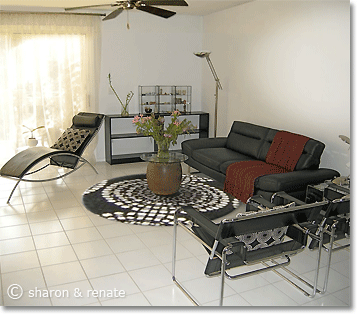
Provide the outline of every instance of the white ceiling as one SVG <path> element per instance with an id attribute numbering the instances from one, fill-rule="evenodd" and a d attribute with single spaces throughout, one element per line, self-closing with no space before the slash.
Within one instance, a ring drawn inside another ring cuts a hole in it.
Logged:
<path id="1" fill-rule="evenodd" d="M 59 9 L 63 9 L 67 7 L 73 7 L 115 3 L 115 0 L 0 0 L 0 10 L 11 11 L 25 11 L 29 10 L 44 11 L 58 11 Z M 254 0 L 186 0 L 189 6 L 188 7 L 172 6 L 163 6 L 163 8 L 177 12 L 177 14 L 196 15 L 206 15 L 236 6 Z M 99 7 L 96 10 L 92 9 L 87 9 L 79 10 L 76 12 L 98 12 Z M 101 9 L 109 12 L 114 9 L 109 6 L 106 6 Z"/>

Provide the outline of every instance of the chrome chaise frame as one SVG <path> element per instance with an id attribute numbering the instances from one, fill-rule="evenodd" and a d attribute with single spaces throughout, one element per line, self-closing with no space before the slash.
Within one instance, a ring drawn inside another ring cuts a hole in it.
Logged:
<path id="1" fill-rule="evenodd" d="M 78 160 L 75 167 L 69 171 L 61 175 L 49 178 L 43 179 L 28 179 L 23 177 L 27 176 L 32 175 L 42 170 L 51 165 L 50 163 L 47 164 L 31 172 L 27 172 L 23 175 L 19 177 L 14 177 L 6 175 L 1 175 L 2 177 L 14 180 L 18 180 L 17 181 L 10 194 L 8 198 L 7 203 L 9 204 L 14 192 L 20 183 L 21 182 L 47 182 L 57 180 L 65 177 L 71 174 L 82 167 L 83 165 L 87 164 L 93 169 L 96 174 L 99 174 L 95 168 L 89 161 L 82 157 L 70 152 L 56 150 L 60 152 L 55 152 L 50 155 L 52 156 L 47 156 L 40 160 L 34 165 L 28 170 L 30 170 L 45 159 L 47 158 L 51 159 L 51 157 L 60 156 L 69 156 L 76 157 Z M 63 165 L 58 167 L 64 167 Z M 56 149 L 51 149 L 54 150 Z M 52 165 L 55 166 L 57 165 Z"/>
<path id="2" fill-rule="evenodd" d="M 13 194 L 21 181 L 26 182 L 45 182 L 57 180 L 63 178 L 79 169 L 86 164 L 90 166 L 97 175 L 98 173 L 95 168 L 89 161 L 82 157 L 83 153 L 97 134 L 103 124 L 104 119 L 105 115 L 92 113 L 81 112 L 76 115 L 86 117 L 91 116 L 95 116 L 99 117 L 100 121 L 98 125 L 94 127 L 87 127 L 93 129 L 93 133 L 90 139 L 83 147 L 80 154 L 68 151 L 60 150 L 52 148 L 44 147 L 40 147 L 41 151 L 43 151 L 43 154 L 29 164 L 27 168 L 25 168 L 21 174 L 15 175 L 5 174 L 1 172 L 1 177 L 11 179 L 17 181 L 8 198 L 7 203 L 9 204 Z M 23 177 L 37 173 L 51 165 L 64 168 L 71 169 L 71 170 L 60 175 L 53 177 L 42 179 L 28 179 Z M 70 166 L 56 162 L 57 161 L 52 158 L 56 157 L 65 156 L 75 157 L 76 159 L 73 165 Z M 36 165 L 42 162 L 48 158 L 50 161 L 49 163 L 35 170 L 30 172 Z M 26 149 L 28 150 L 35 149 L 35 148 Z"/>

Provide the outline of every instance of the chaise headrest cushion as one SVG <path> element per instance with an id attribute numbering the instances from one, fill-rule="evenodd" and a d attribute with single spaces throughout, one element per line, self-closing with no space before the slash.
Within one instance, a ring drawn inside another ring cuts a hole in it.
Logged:
<path id="1" fill-rule="evenodd" d="M 76 115 L 73 118 L 73 124 L 77 127 L 84 127 L 93 128 L 97 127 L 99 117 L 95 115 L 92 116 Z"/>

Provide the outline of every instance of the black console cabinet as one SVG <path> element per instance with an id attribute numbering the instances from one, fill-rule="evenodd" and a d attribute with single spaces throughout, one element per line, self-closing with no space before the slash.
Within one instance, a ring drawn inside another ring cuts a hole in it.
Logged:
<path id="1" fill-rule="evenodd" d="M 106 160 L 110 165 L 114 164 L 129 163 L 138 162 L 142 161 L 140 155 L 144 153 L 153 153 L 157 151 L 157 148 L 153 140 L 153 150 L 149 152 L 131 153 L 121 152 L 121 154 L 113 154 L 113 142 L 133 138 L 145 137 L 144 135 L 138 134 L 134 132 L 113 132 L 113 124 L 115 120 L 122 119 L 132 119 L 137 115 L 131 115 L 124 117 L 120 115 L 106 115 L 105 120 L 105 152 Z M 191 133 L 195 134 L 199 134 L 199 138 L 207 138 L 209 134 L 209 113 L 199 111 L 195 112 L 187 113 L 181 115 L 190 120 L 190 116 L 199 116 L 199 126 L 196 127 L 198 128 Z M 170 113 L 161 113 L 160 116 L 170 116 Z"/>

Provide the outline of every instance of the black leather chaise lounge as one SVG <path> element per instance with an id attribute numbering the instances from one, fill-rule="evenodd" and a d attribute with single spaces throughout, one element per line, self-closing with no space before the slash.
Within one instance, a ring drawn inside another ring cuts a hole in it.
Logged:
<path id="1" fill-rule="evenodd" d="M 100 114 L 81 112 L 73 117 L 72 122 L 72 126 L 65 131 L 52 147 L 32 147 L 20 152 L 10 159 L 0 170 L 0 175 L 4 177 L 17 180 L 17 182 L 10 194 L 7 202 L 8 204 L 15 190 L 21 181 L 34 182 L 41 182 L 59 179 L 72 173 L 87 163 L 97 173 L 96 169 L 82 156 L 86 148 L 98 132 L 104 120 L 104 115 Z M 71 169 L 70 171 L 51 178 L 39 179 L 26 178 L 24 177 L 38 172 L 50 165 Z M 38 169 L 31 171 L 34 167 L 48 158 L 49 160 L 48 164 L 39 167 Z"/>

